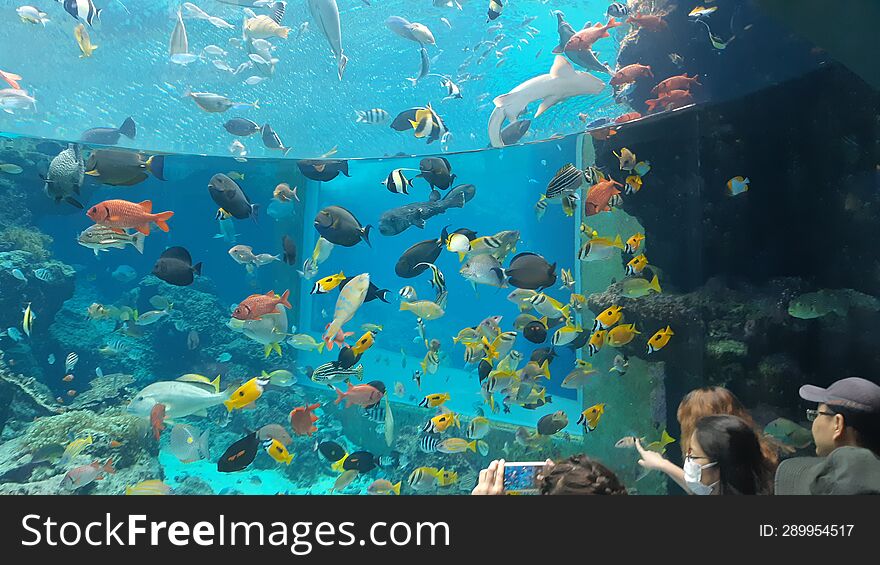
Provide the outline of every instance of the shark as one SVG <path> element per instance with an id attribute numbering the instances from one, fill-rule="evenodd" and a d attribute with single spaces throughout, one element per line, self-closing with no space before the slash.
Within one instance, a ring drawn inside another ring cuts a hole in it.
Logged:
<path id="1" fill-rule="evenodd" d="M 556 103 L 575 96 L 600 93 L 606 84 L 598 78 L 586 72 L 575 71 L 570 62 L 561 55 L 557 55 L 548 73 L 534 77 L 520 84 L 506 94 L 497 97 L 493 100 L 495 107 L 488 121 L 488 134 L 492 147 L 501 147 L 505 145 L 501 137 L 501 127 L 506 119 L 511 122 L 516 121 L 529 104 L 538 100 L 542 101 L 533 117 L 537 118 Z"/>
<path id="2" fill-rule="evenodd" d="M 343 75 L 348 59 L 343 52 L 338 6 L 336 0 L 308 0 L 309 11 L 321 30 L 325 36 L 337 60 L 338 72 L 339 80 L 342 80 Z"/>

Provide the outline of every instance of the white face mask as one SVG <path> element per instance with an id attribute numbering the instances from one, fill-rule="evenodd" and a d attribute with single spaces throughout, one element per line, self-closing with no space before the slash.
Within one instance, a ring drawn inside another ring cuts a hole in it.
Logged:
<path id="1" fill-rule="evenodd" d="M 714 487 L 719 483 L 717 482 L 710 485 L 706 485 L 701 482 L 701 477 L 702 469 L 717 465 L 717 461 L 703 465 L 701 465 L 690 458 L 686 458 L 683 469 L 686 483 L 691 492 L 696 495 L 708 495 L 712 494 Z"/>

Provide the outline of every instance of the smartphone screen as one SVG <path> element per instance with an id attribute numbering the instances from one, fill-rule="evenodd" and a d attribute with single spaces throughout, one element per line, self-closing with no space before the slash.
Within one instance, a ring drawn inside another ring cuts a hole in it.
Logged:
<path id="1" fill-rule="evenodd" d="M 512 462 L 504 464 L 504 469 L 503 486 L 505 494 L 512 495 L 535 495 L 539 494 L 539 487 L 538 476 L 544 468 L 545 462 Z"/>

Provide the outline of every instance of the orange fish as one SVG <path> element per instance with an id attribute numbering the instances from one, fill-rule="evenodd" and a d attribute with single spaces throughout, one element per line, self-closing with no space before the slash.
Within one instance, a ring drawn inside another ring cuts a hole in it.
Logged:
<path id="1" fill-rule="evenodd" d="M 590 132 L 590 134 L 595 140 L 602 141 L 609 139 L 612 136 L 617 134 L 617 130 L 611 127 L 607 127 L 596 130 Z"/>
<path id="2" fill-rule="evenodd" d="M 612 86 L 618 86 L 633 83 L 639 78 L 646 77 L 653 78 L 654 76 L 650 67 L 645 65 L 635 64 L 630 64 L 619 69 L 612 77 L 609 82 Z"/>
<path id="3" fill-rule="evenodd" d="M 666 79 L 657 84 L 651 91 L 652 94 L 662 96 L 674 90 L 684 90 L 689 91 L 692 85 L 703 86 L 698 82 L 698 78 L 696 75 L 693 77 L 688 77 L 686 73 L 685 74 L 673 76 Z"/>
<path id="4" fill-rule="evenodd" d="M 311 436 L 313 432 L 317 432 L 317 427 L 313 425 L 319 418 L 312 412 L 316 409 L 320 407 L 320 403 L 315 404 L 303 406 L 294 408 L 290 413 L 290 419 L 291 427 L 297 435 L 302 435 Z"/>
<path id="5" fill-rule="evenodd" d="M 689 91 L 680 89 L 665 92 L 656 99 L 651 99 L 644 101 L 650 112 L 656 111 L 657 106 L 662 106 L 667 110 L 686 105 L 693 102 L 693 98 Z"/>
<path id="6" fill-rule="evenodd" d="M 62 380 L 65 382 L 70 382 L 74 380 L 74 376 L 73 374 L 69 374 L 62 378 Z"/>
<path id="7" fill-rule="evenodd" d="M 341 328 L 337 333 L 332 339 L 328 337 L 324 339 L 325 346 L 328 351 L 332 351 L 334 343 L 341 349 L 347 347 L 348 347 L 345 339 L 350 336 L 354 335 L 354 332 L 344 332 Z M 326 328 L 329 328 L 329 324 L 327 324 Z"/>
<path id="8" fill-rule="evenodd" d="M 68 396 L 73 397 L 74 397 L 77 395 L 77 391 L 72 389 L 67 391 Z"/>
<path id="9" fill-rule="evenodd" d="M 595 42 L 600 39 L 609 36 L 608 30 L 617 27 L 624 25 L 623 22 L 619 22 L 612 16 L 605 25 L 598 22 L 591 27 L 584 28 L 576 33 L 569 39 L 564 48 L 564 52 L 573 52 L 590 50 Z"/>
<path id="10" fill-rule="evenodd" d="M 590 216 L 598 214 L 601 212 L 610 211 L 611 208 L 609 204 L 613 197 L 622 193 L 614 186 L 623 186 L 618 182 L 610 178 L 599 182 L 589 189 L 585 203 L 585 215 Z"/>
<path id="11" fill-rule="evenodd" d="M 109 444 L 110 449 L 111 448 L 118 448 L 122 446 L 123 442 L 118 441 L 114 440 L 111 440 Z"/>
<path id="12" fill-rule="evenodd" d="M 662 16 L 654 15 L 644 15 L 634 14 L 627 18 L 626 23 L 634 24 L 649 31 L 657 31 L 669 28 Z"/>
<path id="13" fill-rule="evenodd" d="M 279 298 L 272 290 L 265 294 L 255 294 L 251 295 L 239 304 L 233 313 L 233 317 L 240 320 L 261 320 L 263 315 L 275 313 L 279 304 L 289 309 L 293 308 L 288 301 L 290 290 L 286 290 Z"/>
<path id="14" fill-rule="evenodd" d="M 6 82 L 14 89 L 20 90 L 21 88 L 17 81 L 22 79 L 22 77 L 16 74 L 11 73 L 0 70 L 0 77 Z"/>
<path id="15" fill-rule="evenodd" d="M 638 119 L 642 117 L 641 113 L 637 112 L 630 112 L 623 114 L 615 119 L 614 121 L 619 124 L 631 121 Z"/>
<path id="16" fill-rule="evenodd" d="M 165 416 L 165 405 L 160 403 L 153 406 L 150 413 L 150 424 L 153 431 L 153 437 L 158 441 L 160 438 L 161 433 L 165 428 L 164 422 Z"/>
<path id="17" fill-rule="evenodd" d="M 367 384 L 353 385 L 349 381 L 348 389 L 344 392 L 334 387 L 337 397 L 333 404 L 338 404 L 344 399 L 346 403 L 345 407 L 347 408 L 354 404 L 364 407 L 373 405 L 381 400 L 383 393 L 371 385 Z"/>
<path id="18" fill-rule="evenodd" d="M 161 231 L 169 232 L 168 221 L 175 213 L 170 211 L 152 214 L 152 202 L 148 200 L 137 203 L 116 199 L 112 199 L 99 203 L 88 210 L 87 216 L 97 224 L 112 228 L 116 233 L 122 233 L 127 228 L 132 228 L 146 235 L 150 234 L 150 223 L 155 223 Z"/>

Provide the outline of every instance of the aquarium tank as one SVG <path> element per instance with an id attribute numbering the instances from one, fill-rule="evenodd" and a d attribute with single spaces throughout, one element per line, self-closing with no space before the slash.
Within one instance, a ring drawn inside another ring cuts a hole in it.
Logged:
<path id="1" fill-rule="evenodd" d="M 0 2 L 0 452 L 0 494 L 467 494 L 490 460 L 541 461 L 585 453 L 613 469 L 631 494 L 681 493 L 663 474 L 642 470 L 632 439 L 681 463 L 678 403 L 693 388 L 722 385 L 738 396 L 781 458 L 814 452 L 799 388 L 857 374 L 876 381 L 880 372 L 880 255 L 874 240 L 880 205 L 878 77 L 851 35 L 827 32 L 822 22 L 843 17 L 814 4 L 794 15 L 774 1 L 390 0 L 71 0 L 33 5 Z M 849 17 L 844 30 L 858 32 L 862 18 Z"/>

